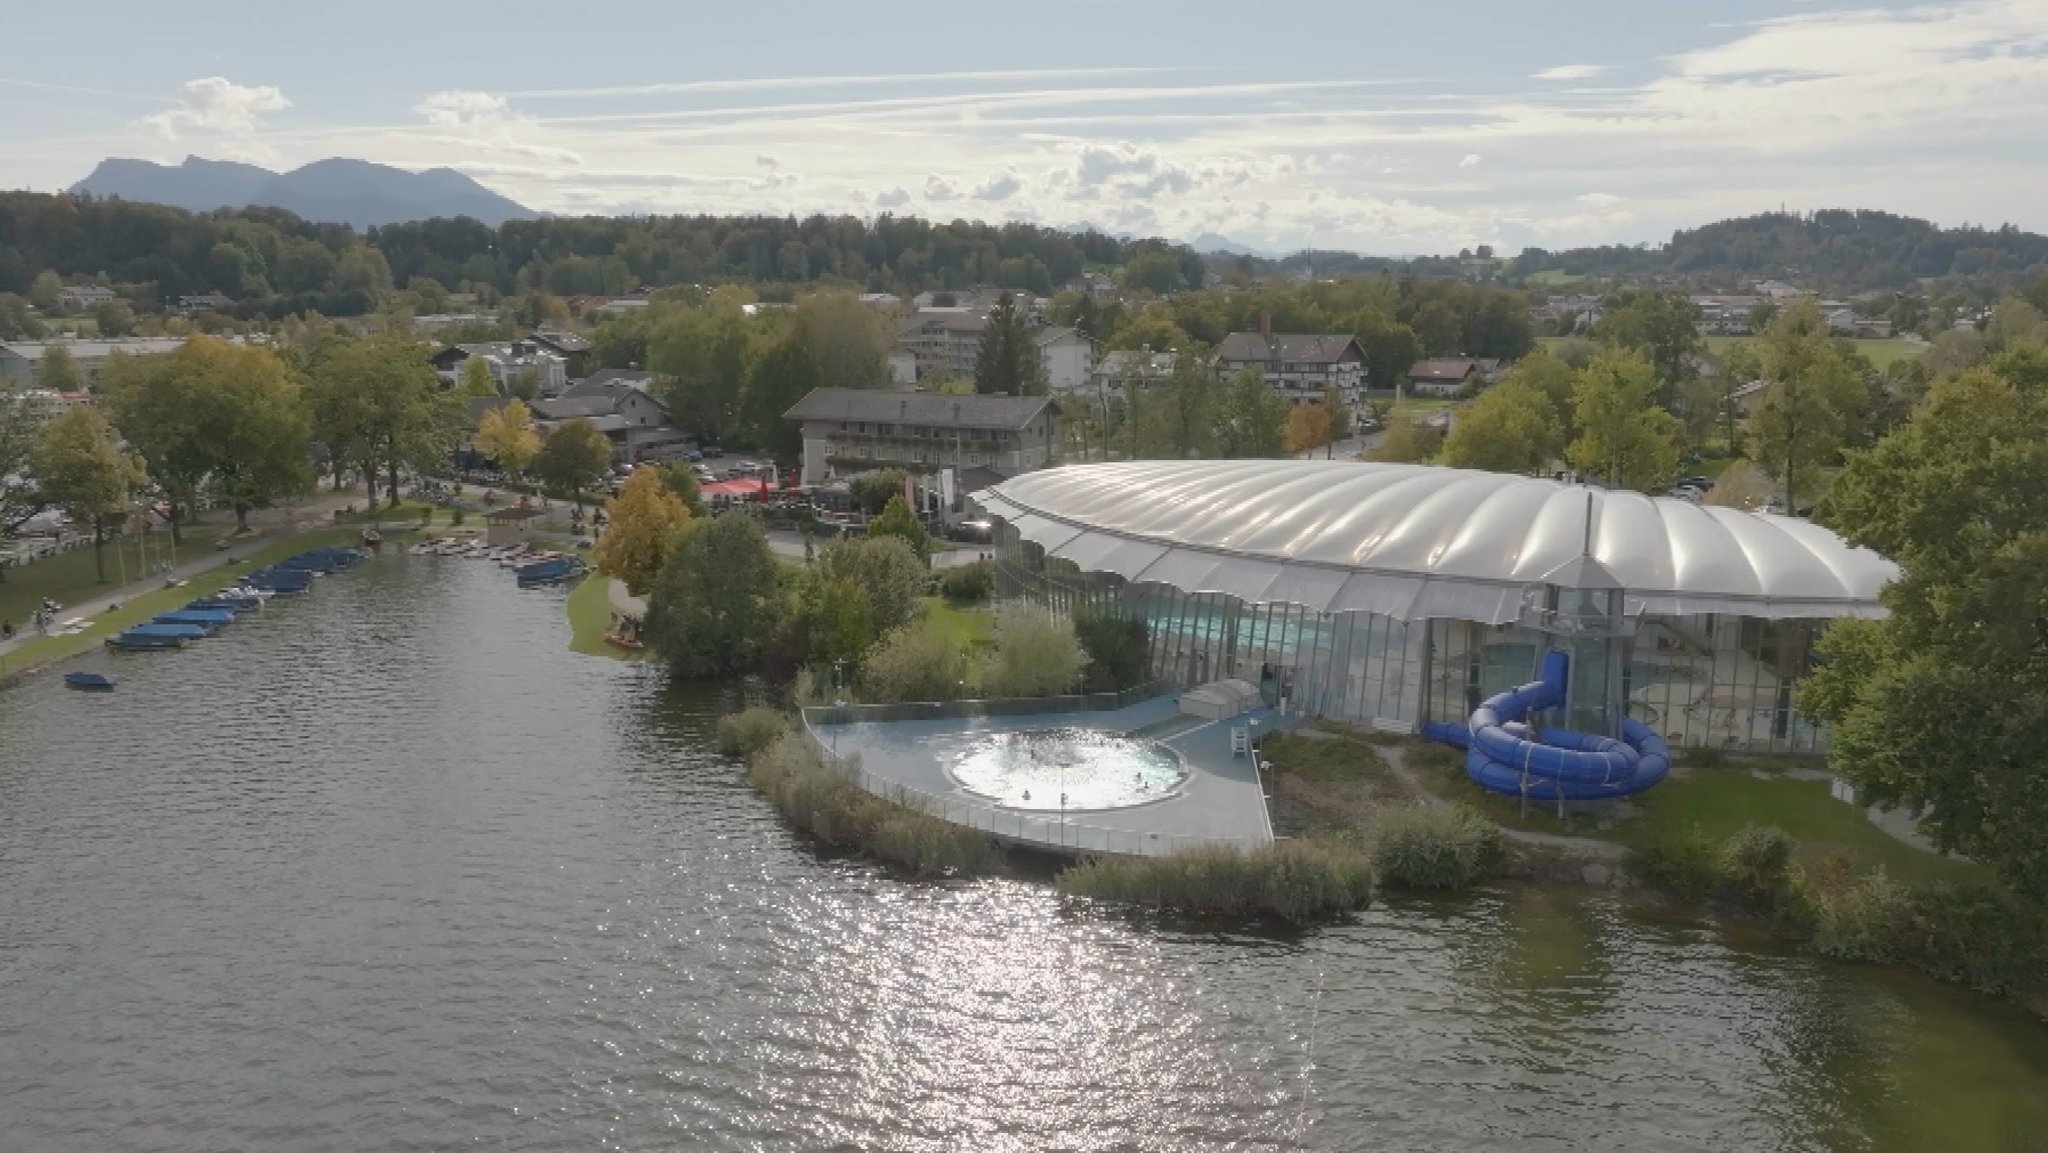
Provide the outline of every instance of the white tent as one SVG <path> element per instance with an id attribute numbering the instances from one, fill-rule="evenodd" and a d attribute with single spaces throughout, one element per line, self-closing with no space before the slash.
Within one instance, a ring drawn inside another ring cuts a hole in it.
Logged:
<path id="1" fill-rule="evenodd" d="M 1179 701 L 1180 711 L 1185 714 L 1212 719 L 1221 719 L 1238 716 L 1260 706 L 1262 702 L 1258 687 L 1244 680 L 1230 679 L 1205 685 L 1183 694 Z"/>

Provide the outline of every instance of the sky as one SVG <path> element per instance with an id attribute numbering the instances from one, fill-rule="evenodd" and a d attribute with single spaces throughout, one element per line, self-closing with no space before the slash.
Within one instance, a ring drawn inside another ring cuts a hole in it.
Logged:
<path id="1" fill-rule="evenodd" d="M 8 14 L 0 63 L 0 187 L 58 190 L 84 177 L 102 157 L 239 159 L 281 169 L 332 156 L 459 170 L 535 209 L 559 213 L 838 213 L 1025 221 L 1185 239 L 1213 233 L 1258 250 L 1341 249 L 1386 255 L 1663 241 L 1674 229 L 1767 210 L 1866 207 L 1959 223 L 2048 227 L 2048 0 L 1841 4 L 1830 0 L 1571 0 L 1550 6 L 1502 0 L 1269 2 L 1041 0 L 1027 4 L 529 2 L 522 0 L 217 1 L 198 6 L 99 0 L 85 8 L 39 3 Z"/>

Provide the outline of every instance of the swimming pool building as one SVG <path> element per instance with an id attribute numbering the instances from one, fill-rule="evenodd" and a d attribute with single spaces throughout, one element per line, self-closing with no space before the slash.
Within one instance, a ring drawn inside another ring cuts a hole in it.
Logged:
<path id="1" fill-rule="evenodd" d="M 1483 698 L 1535 679 L 1545 650 L 1571 653 L 1571 679 L 1559 720 L 1572 729 L 1613 734 L 1628 714 L 1679 746 L 1801 752 L 1824 746 L 1824 735 L 1792 708 L 1819 629 L 1831 618 L 1884 616 L 1877 593 L 1897 572 L 1889 561 L 1811 522 L 1527 477 L 1437 467 L 1324 461 L 1254 460 L 1099 463 L 1025 473 L 974 495 L 999 524 L 998 578 L 1004 595 L 1033 597 L 1067 613 L 1086 606 L 1145 619 L 1155 673 L 1188 686 L 1233 677 L 1256 683 L 1269 701 L 1324 717 L 1410 732 L 1431 721 L 1462 723 Z"/>

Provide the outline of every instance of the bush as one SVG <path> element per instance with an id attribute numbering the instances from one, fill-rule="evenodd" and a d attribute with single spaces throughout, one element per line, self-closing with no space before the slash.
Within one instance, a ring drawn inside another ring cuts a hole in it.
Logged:
<path id="1" fill-rule="evenodd" d="M 750 756 L 763 750 L 790 732 L 790 719 L 780 711 L 764 708 L 750 708 L 739 713 L 723 716 L 717 721 L 716 738 L 718 750 L 728 755 Z"/>
<path id="2" fill-rule="evenodd" d="M 1747 825 L 1728 837 L 1719 848 L 1716 863 L 1721 884 L 1729 896 L 1759 905 L 1775 907 L 1788 891 L 1789 871 L 1794 843 L 1784 831 L 1775 827 Z"/>
<path id="3" fill-rule="evenodd" d="M 1021 604 L 1007 607 L 997 612 L 995 629 L 996 649 L 985 666 L 982 683 L 985 694 L 991 698 L 1052 696 L 1070 692 L 1076 685 L 1088 660 L 1070 624 L 1041 609 Z"/>
<path id="4" fill-rule="evenodd" d="M 863 656 L 857 682 L 860 699 L 874 703 L 951 700 L 960 697 L 968 671 L 967 655 L 950 631 L 927 621 L 901 627 L 886 635 Z"/>
<path id="5" fill-rule="evenodd" d="M 822 579 L 844 581 L 859 589 L 866 599 L 868 618 L 877 634 L 886 633 L 917 617 L 928 574 L 924 560 L 908 543 L 897 537 L 844 538 L 827 544 L 819 555 L 818 572 Z"/>
<path id="6" fill-rule="evenodd" d="M 1415 741 L 1408 746 L 1405 759 L 1408 764 L 1418 769 L 1443 774 L 1463 771 L 1464 757 L 1458 750 L 1446 745 L 1430 742 Z"/>
<path id="7" fill-rule="evenodd" d="M 1991 993 L 2041 984 L 2048 976 L 2048 910 L 1986 883 L 1942 883 L 1916 892 L 1902 948 L 1922 968 L 1947 979 L 1962 982 Z"/>
<path id="8" fill-rule="evenodd" d="M 1085 692 L 1118 692 L 1145 683 L 1150 671 L 1148 630 L 1144 619 L 1090 611 L 1076 614 L 1073 624 L 1075 635 L 1087 658 L 1082 687 Z"/>
<path id="9" fill-rule="evenodd" d="M 1476 811 L 1465 805 L 1398 806 L 1381 810 L 1368 827 L 1373 872 L 1384 884 L 1416 889 L 1441 890 L 1462 888 L 1479 880 L 1501 857 L 1501 840 L 1498 828 Z"/>
<path id="10" fill-rule="evenodd" d="M 980 561 L 944 570 L 938 579 L 940 593 L 949 601 L 960 604 L 973 604 L 985 602 L 993 595 L 995 584 L 994 566 L 989 561 Z"/>
<path id="11" fill-rule="evenodd" d="M 1813 945 L 1820 954 L 1844 960 L 1880 962 L 1895 960 L 1909 929 L 1912 906 L 1910 894 L 1880 867 L 1845 883 L 1822 885 L 1809 894 L 1813 919 Z"/>
<path id="12" fill-rule="evenodd" d="M 1353 845 L 1339 841 L 1293 840 L 1277 842 L 1248 852 L 1227 846 L 1199 847 L 1160 857 L 1097 859 L 1062 871 L 1055 880 L 1059 889 L 1071 895 L 1192 914 L 1240 917 L 1273 917 L 1299 924 L 1365 907 L 1371 900 L 1373 873 L 1369 858 Z"/>
<path id="13" fill-rule="evenodd" d="M 1718 848 L 1706 834 L 1695 825 L 1684 830 L 1668 834 L 1632 850 L 1628 860 L 1629 870 L 1649 882 L 1681 896 L 1698 899 L 1710 898 L 1720 890 L 1721 878 Z"/>
<path id="14" fill-rule="evenodd" d="M 923 876 L 983 871 L 996 863 L 996 853 L 985 834 L 949 823 L 872 795 L 844 775 L 824 765 L 805 736 L 789 732 L 761 750 L 750 759 L 749 778 L 795 826 L 831 846 L 859 850 Z"/>

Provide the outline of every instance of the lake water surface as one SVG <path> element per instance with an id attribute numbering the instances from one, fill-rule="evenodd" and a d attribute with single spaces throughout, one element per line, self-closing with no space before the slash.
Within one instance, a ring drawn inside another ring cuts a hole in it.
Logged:
<path id="1" fill-rule="evenodd" d="M 182 652 L 87 658 L 122 681 L 114 695 L 72 694 L 47 674 L 0 694 L 0 1148 L 30 1150 L 1080 1150 L 1163 1149 L 2013 1151 L 2048 1150 L 2048 1029 L 2015 1007 L 1908 975 L 1825 964 L 1715 925 L 1574 894 L 1505 889 L 1454 902 L 1385 904 L 1344 925 L 1291 936 L 1121 916 L 1066 904 L 1039 882 L 910 883 L 860 861 L 820 858 L 709 747 L 711 723 L 740 693 L 670 684 L 656 669 L 569 654 L 560 592 L 518 592 L 507 571 L 466 560 L 387 556 Z"/>

